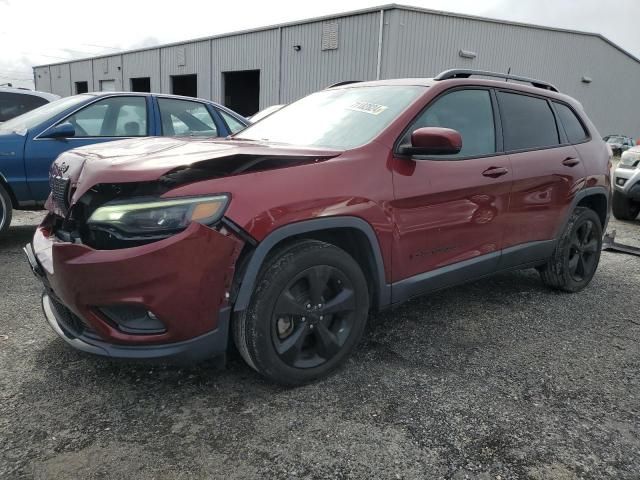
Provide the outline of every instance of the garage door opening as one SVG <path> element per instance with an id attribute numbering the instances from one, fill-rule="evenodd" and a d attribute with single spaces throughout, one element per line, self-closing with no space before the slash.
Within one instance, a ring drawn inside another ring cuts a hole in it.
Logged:
<path id="1" fill-rule="evenodd" d="M 249 70 L 245 71 L 223 72 L 224 101 L 224 105 L 244 116 L 249 116 L 255 114 L 259 109 L 260 74 L 260 70 Z"/>
<path id="2" fill-rule="evenodd" d="M 76 94 L 80 94 L 87 93 L 88 91 L 88 82 L 86 81 L 77 81 L 79 82 L 75 82 L 75 92 Z"/>
<path id="3" fill-rule="evenodd" d="M 137 78 L 130 78 L 130 90 L 133 92 L 142 92 L 151 93 L 151 88 L 150 77 L 141 77 Z"/>
<path id="4" fill-rule="evenodd" d="M 179 75 L 171 76 L 171 92 L 176 95 L 180 95 L 193 97 L 197 97 L 197 74 L 191 74 L 189 75 Z"/>

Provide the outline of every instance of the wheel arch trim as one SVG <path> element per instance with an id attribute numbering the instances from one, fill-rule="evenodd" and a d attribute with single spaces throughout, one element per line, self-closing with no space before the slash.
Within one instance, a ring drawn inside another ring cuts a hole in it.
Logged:
<path id="1" fill-rule="evenodd" d="M 236 299 L 233 308 L 234 312 L 244 311 L 248 307 L 258 274 L 267 256 L 277 244 L 289 238 L 307 233 L 332 229 L 355 229 L 364 234 L 368 241 L 373 255 L 375 270 L 375 282 L 378 289 L 378 306 L 383 307 L 390 304 L 391 296 L 391 289 L 385 280 L 385 270 L 381 251 L 378 239 L 371 225 L 359 217 L 347 216 L 340 216 L 336 217 L 325 217 L 297 222 L 279 227 L 267 235 L 257 246 L 251 257 L 243 274 Z"/>
<path id="2" fill-rule="evenodd" d="M 573 199 L 570 207 L 565 218 L 561 224 L 559 229 L 556 233 L 555 238 L 559 237 L 565 229 L 569 221 L 574 210 L 581 201 L 588 197 L 598 195 L 603 195 L 606 200 L 606 219 L 602 227 L 605 232 L 609 217 L 611 205 L 611 190 L 609 190 L 603 186 L 594 186 L 592 187 L 586 187 L 577 192 Z"/>

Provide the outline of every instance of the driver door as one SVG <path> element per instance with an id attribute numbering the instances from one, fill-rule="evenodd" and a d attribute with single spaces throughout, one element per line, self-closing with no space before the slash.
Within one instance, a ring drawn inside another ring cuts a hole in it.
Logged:
<path id="1" fill-rule="evenodd" d="M 89 105 L 61 120 L 41 134 L 27 140 L 25 151 L 25 167 L 28 185 L 31 191 L 32 196 L 37 202 L 46 200 L 49 193 L 49 170 L 52 163 L 61 153 L 77 147 L 126 138 L 144 136 L 149 135 L 149 130 L 147 98 L 143 96 L 114 96 L 100 100 Z M 55 139 L 47 137 L 47 132 L 56 126 L 66 122 L 71 123 L 75 129 L 75 135 L 69 138 Z"/>
<path id="2" fill-rule="evenodd" d="M 393 177 L 395 197 L 392 208 L 396 229 L 396 238 L 393 260 L 394 285 L 392 295 L 395 301 L 490 273 L 498 267 L 507 219 L 512 176 L 509 157 L 501 153 L 500 135 L 496 133 L 496 102 L 492 90 L 474 87 L 448 91 L 434 100 L 407 129 L 399 144 L 410 143 L 410 135 L 414 130 L 424 127 L 446 127 L 458 131 L 462 138 L 462 149 L 458 154 L 452 155 L 404 157 L 395 153 L 393 160 Z"/>

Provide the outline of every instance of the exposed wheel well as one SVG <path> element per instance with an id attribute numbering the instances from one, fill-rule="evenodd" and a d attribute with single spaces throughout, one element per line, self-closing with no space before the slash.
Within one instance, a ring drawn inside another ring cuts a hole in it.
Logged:
<path id="1" fill-rule="evenodd" d="M 607 199 L 605 195 L 600 193 L 589 195 L 579 201 L 577 205 L 579 207 L 585 207 L 595 211 L 599 218 L 601 222 L 602 227 L 604 228 L 606 221 L 608 210 L 608 203 Z"/>

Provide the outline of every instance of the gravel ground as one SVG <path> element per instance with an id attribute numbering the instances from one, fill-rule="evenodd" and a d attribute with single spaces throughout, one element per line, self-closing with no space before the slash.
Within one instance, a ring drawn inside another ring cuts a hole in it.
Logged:
<path id="1" fill-rule="evenodd" d="M 38 302 L 40 288 L 21 256 L 20 247 L 28 241 L 41 214 L 20 213 L 8 236 L 0 240 L 0 478 L 103 479 L 385 478 L 570 479 L 640 479 L 640 257 L 604 252 L 597 275 L 588 290 L 570 296 L 543 288 L 534 270 L 510 273 L 426 297 L 372 318 L 366 337 L 355 355 L 335 375 L 315 385 L 289 390 L 267 384 L 235 357 L 223 371 L 210 362 L 189 368 L 111 362 L 72 351 L 45 326 Z M 640 246 L 640 222 L 610 222 L 620 240 Z"/>

